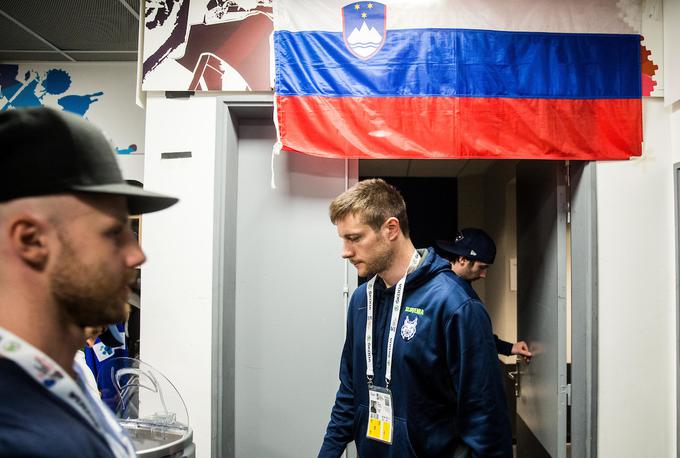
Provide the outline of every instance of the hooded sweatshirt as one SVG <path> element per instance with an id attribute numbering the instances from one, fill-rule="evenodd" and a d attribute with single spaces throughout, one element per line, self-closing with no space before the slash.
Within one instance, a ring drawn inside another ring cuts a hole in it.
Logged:
<path id="1" fill-rule="evenodd" d="M 370 458 L 408 458 L 412 457 L 451 458 L 458 447 L 465 445 L 471 449 L 473 456 L 486 457 L 512 457 L 510 425 L 490 319 L 482 303 L 470 293 L 469 285 L 452 272 L 449 263 L 431 249 L 420 251 L 424 257 L 418 268 L 407 276 L 393 351 L 391 388 L 393 403 L 393 443 L 389 445 L 366 437 L 368 421 L 368 392 L 365 351 L 365 330 L 367 315 L 366 283 L 362 285 L 353 293 L 348 309 L 347 332 L 340 365 L 340 385 L 319 457 L 323 458 L 340 457 L 349 441 L 355 440 L 359 456 Z M 387 345 L 395 286 L 388 289 L 379 277 L 374 286 L 374 385 L 384 387 Z"/>

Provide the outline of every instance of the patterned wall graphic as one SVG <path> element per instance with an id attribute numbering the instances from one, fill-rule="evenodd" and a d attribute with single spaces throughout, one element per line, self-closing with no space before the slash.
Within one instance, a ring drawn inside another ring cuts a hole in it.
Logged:
<path id="1" fill-rule="evenodd" d="M 0 111 L 18 108 L 47 106 L 69 112 L 91 120 L 107 133 L 118 154 L 140 154 L 139 142 L 143 140 L 143 112 L 134 104 L 134 66 L 125 64 L 121 65 L 59 64 L 32 63 L 20 64 L 5 63 L 0 65 Z M 105 113 L 116 113 L 118 117 L 137 114 L 141 123 L 140 127 L 117 126 L 125 121 L 121 119 L 109 119 Z M 117 94 L 129 92 L 128 103 Z M 126 76 L 130 80 L 127 88 L 124 83 Z M 111 75 L 108 79 L 101 76 L 107 74 Z M 111 73 L 111 69 L 118 70 Z"/>
<path id="2" fill-rule="evenodd" d="M 241 91 L 245 90 L 268 91 L 273 87 L 271 72 L 271 42 L 273 30 L 271 0 L 242 0 L 236 1 L 214 0 L 145 0 L 145 23 L 142 90 L 148 90 Z"/>
<path id="3" fill-rule="evenodd" d="M 643 45 L 642 44 L 640 49 L 641 53 L 642 86 L 642 96 L 649 96 L 653 95 L 654 90 L 658 83 L 655 78 L 658 67 L 653 61 L 651 57 L 652 52 Z"/>
<path id="4" fill-rule="evenodd" d="M 664 96 L 663 67 L 663 9 L 661 0 L 643 0 L 641 11 L 641 60 L 642 82 L 642 92 L 643 96 Z"/>

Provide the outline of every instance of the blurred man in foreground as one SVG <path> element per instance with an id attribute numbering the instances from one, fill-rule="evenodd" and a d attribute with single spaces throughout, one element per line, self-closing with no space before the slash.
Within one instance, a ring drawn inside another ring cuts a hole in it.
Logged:
<path id="1" fill-rule="evenodd" d="M 124 183 L 111 146 L 99 130 L 79 117 L 45 108 L 6 111 L 0 115 L 0 288 L 0 446 L 0 456 L 103 457 L 134 457 L 135 453 L 131 443 L 111 412 L 86 387 L 83 374 L 74 362 L 74 354 L 84 343 L 84 328 L 122 321 L 135 268 L 146 260 L 129 227 L 127 215 L 155 211 L 171 206 L 178 199 L 148 192 Z"/>

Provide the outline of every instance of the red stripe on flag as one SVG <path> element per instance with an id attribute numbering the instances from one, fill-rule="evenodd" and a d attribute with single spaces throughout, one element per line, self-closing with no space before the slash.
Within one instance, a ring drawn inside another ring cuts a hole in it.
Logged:
<path id="1" fill-rule="evenodd" d="M 641 154 L 642 128 L 640 99 L 551 99 L 407 97 L 373 98 L 327 98 L 315 96 L 277 96 L 279 129 L 284 149 L 330 158 L 450 158 L 595 160 L 624 159 Z"/>

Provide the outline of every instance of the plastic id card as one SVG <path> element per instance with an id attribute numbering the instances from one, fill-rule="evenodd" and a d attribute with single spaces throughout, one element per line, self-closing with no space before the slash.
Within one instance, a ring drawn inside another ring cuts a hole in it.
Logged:
<path id="1" fill-rule="evenodd" d="M 393 425 L 392 396 L 390 390 L 385 388 L 374 386 L 369 388 L 369 416 L 368 423 L 367 438 L 383 442 L 388 444 L 392 444 Z"/>

